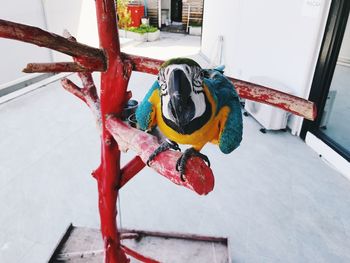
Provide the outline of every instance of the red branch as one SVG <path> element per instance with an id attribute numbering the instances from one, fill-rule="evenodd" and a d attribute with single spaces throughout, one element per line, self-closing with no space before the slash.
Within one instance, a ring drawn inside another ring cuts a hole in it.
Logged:
<path id="1" fill-rule="evenodd" d="M 317 112 L 316 105 L 312 102 L 293 95 L 252 83 L 232 78 L 229 78 L 234 85 L 241 98 L 243 98 L 271 105 L 292 113 L 296 115 L 301 116 L 309 120 L 315 120 Z"/>
<path id="2" fill-rule="evenodd" d="M 122 53 L 123 58 L 129 60 L 133 66 L 133 70 L 136 71 L 152 74 L 157 75 L 159 70 L 159 68 L 164 62 L 164 61 L 151 58 L 133 55 Z"/>
<path id="3" fill-rule="evenodd" d="M 27 67 L 23 69 L 24 74 L 25 73 L 40 73 L 55 72 L 53 73 L 60 72 L 85 72 L 100 71 L 104 71 L 106 67 L 100 67 L 100 65 L 98 65 L 92 64 L 91 67 L 87 67 L 87 64 L 83 66 L 81 64 L 72 62 L 58 62 L 56 63 L 31 63 L 27 64 Z"/>
<path id="4" fill-rule="evenodd" d="M 121 169 L 121 179 L 119 187 L 119 189 L 121 188 L 129 181 L 141 171 L 145 166 L 145 164 L 139 156 L 137 156 L 133 159 Z"/>
<path id="5" fill-rule="evenodd" d="M 214 177 L 212 171 L 201 158 L 195 157 L 190 158 L 186 167 L 185 175 L 187 180 L 184 183 L 180 178 L 180 173 L 175 169 L 177 160 L 180 158 L 181 154 L 180 152 L 168 150 L 162 153 L 157 156 L 154 161 L 151 162 L 151 167 L 166 178 L 176 184 L 181 185 L 189 189 L 194 191 L 200 195 L 205 195 L 212 191 L 214 187 Z M 121 150 L 126 151 L 131 148 L 141 158 L 144 163 L 146 163 L 149 157 L 159 146 L 159 144 L 156 137 L 131 127 L 116 118 L 111 117 L 107 119 L 106 126 L 117 142 Z"/>
<path id="6" fill-rule="evenodd" d="M 133 250 L 129 248 L 124 245 L 121 245 L 122 249 L 129 255 L 138 260 L 145 263 L 160 263 L 160 262 L 148 257 L 144 256 Z"/>
<path id="7" fill-rule="evenodd" d="M 68 79 L 65 78 L 61 80 L 61 83 L 64 89 L 71 93 L 86 103 L 87 105 L 91 110 L 96 120 L 96 124 L 100 132 L 102 128 L 100 106 L 100 102 L 98 97 L 96 88 L 93 81 L 91 73 L 79 73 L 79 76 L 82 81 L 83 85 L 83 88 L 78 87 L 78 86 Z"/>

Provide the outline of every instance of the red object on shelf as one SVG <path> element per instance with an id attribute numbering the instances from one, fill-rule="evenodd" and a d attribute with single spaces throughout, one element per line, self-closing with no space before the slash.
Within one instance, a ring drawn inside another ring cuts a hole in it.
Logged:
<path id="1" fill-rule="evenodd" d="M 130 26 L 133 27 L 139 27 L 141 24 L 141 19 L 144 15 L 144 6 L 142 5 L 128 5 L 128 10 L 130 11 L 131 15 L 131 21 L 132 19 Z"/>

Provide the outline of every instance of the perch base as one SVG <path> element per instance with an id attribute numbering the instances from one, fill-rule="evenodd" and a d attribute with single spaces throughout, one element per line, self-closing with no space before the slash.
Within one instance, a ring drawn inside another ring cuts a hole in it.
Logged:
<path id="1" fill-rule="evenodd" d="M 166 233 L 132 230 L 121 230 L 121 241 L 123 245 L 145 256 L 161 262 L 166 262 L 181 263 L 186 262 L 197 263 L 213 263 L 211 262 L 226 263 L 231 262 L 229 254 L 229 246 L 227 238 L 201 236 L 185 234 Z M 87 262 L 92 263 L 103 262 L 103 244 L 99 229 L 94 229 L 82 227 L 77 227 L 70 225 L 53 254 L 49 262 L 51 263 L 66 262 L 78 263 Z M 128 255 L 130 262 L 142 262 Z"/>

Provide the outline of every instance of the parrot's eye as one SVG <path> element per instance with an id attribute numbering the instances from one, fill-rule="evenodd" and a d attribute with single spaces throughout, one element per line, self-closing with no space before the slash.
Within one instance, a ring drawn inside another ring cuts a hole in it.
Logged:
<path id="1" fill-rule="evenodd" d="M 170 70 L 170 69 L 168 66 L 165 71 L 165 75 L 167 75 L 168 77 Z M 164 69 L 163 71 L 163 77 L 164 75 Z"/>
<path id="2" fill-rule="evenodd" d="M 203 76 L 203 71 L 198 67 L 194 67 L 193 70 L 193 85 L 194 91 L 195 93 L 199 93 L 203 91 L 203 87 L 202 87 L 204 75 Z"/>

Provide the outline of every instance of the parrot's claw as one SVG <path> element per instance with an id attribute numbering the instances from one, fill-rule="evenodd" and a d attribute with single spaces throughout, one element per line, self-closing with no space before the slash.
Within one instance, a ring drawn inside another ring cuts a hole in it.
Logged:
<path id="1" fill-rule="evenodd" d="M 182 181 L 185 181 L 185 176 L 184 178 L 186 165 L 190 157 L 194 156 L 198 157 L 202 159 L 207 163 L 208 167 L 210 167 L 210 162 L 208 157 L 200 152 L 193 148 L 188 148 L 190 149 L 185 150 L 183 154 L 177 161 L 176 165 L 176 169 L 179 173 L 180 171 L 180 177 Z"/>
<path id="2" fill-rule="evenodd" d="M 150 162 L 158 155 L 163 152 L 169 149 L 172 149 L 177 151 L 181 151 L 180 147 L 179 146 L 176 142 L 166 140 L 162 143 L 161 144 L 149 157 L 146 163 L 148 167 L 149 165 L 150 167 Z"/>

